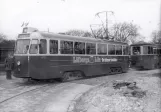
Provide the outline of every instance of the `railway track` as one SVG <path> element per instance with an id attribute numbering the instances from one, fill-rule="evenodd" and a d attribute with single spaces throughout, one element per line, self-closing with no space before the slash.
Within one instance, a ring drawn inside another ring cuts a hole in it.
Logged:
<path id="1" fill-rule="evenodd" d="M 31 83 L 25 84 L 26 83 L 14 84 L 16 85 L 12 87 L 14 88 L 5 88 L 0 90 L 0 97 L 1 95 L 0 100 L 0 104 L 1 104 L 7 101 L 17 97 L 26 93 L 33 91 L 38 90 L 42 88 L 46 87 L 54 83 L 40 83 L 36 82 L 35 83 Z M 57 84 L 57 82 L 55 83 L 53 84 Z M 0 85 L 0 86 L 1 87 L 3 84 Z M 12 83 L 13 82 L 9 83 L 12 84 Z"/>
<path id="2" fill-rule="evenodd" d="M 30 86 L 32 84 L 37 84 L 39 83 L 35 81 L 33 82 L 23 82 L 25 81 L 21 82 L 13 82 L 12 81 L 2 84 L 0 84 L 0 91 L 6 90 L 7 89 L 11 89 L 22 86 Z"/>

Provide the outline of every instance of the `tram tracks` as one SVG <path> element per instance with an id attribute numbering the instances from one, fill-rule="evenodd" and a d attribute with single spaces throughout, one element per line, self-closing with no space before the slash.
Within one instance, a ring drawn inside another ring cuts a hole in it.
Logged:
<path id="1" fill-rule="evenodd" d="M 41 88 L 49 86 L 47 84 L 36 88 L 29 89 L 25 91 L 18 93 L 14 95 L 12 95 L 9 97 L 4 97 L 3 95 L 3 98 L 0 98 L 0 104 L 1 104 L 11 99 L 26 93 L 29 92 L 40 89 Z"/>
<path id="2" fill-rule="evenodd" d="M 51 83 L 47 83 L 43 84 L 39 83 L 41 84 L 37 84 L 29 85 L 31 84 L 25 85 L 23 85 L 19 84 L 21 85 L 17 85 L 13 88 L 6 89 L 8 88 L 6 88 L 0 91 L 0 104 L 1 104 L 7 101 L 22 95 L 26 93 L 41 89 L 41 88 L 48 87 L 50 84 L 51 86 Z M 58 82 L 54 83 L 54 84 L 58 84 L 56 83 Z"/>

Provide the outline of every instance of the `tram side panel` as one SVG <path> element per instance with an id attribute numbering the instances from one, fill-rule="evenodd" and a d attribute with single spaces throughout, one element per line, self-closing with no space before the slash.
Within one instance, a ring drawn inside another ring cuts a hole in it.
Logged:
<path id="1" fill-rule="evenodd" d="M 117 56 L 115 57 L 111 56 L 99 57 L 101 56 L 92 57 L 92 58 L 89 56 L 79 56 L 75 57 L 71 56 L 38 56 L 40 57 L 35 56 L 31 56 L 29 65 L 30 77 L 37 79 L 44 79 L 57 78 L 61 78 L 64 72 L 69 71 L 81 71 L 87 76 L 97 75 L 104 74 L 111 74 L 111 68 L 121 68 L 123 72 L 126 72 L 128 69 L 128 56 Z M 110 59 L 114 59 L 114 58 L 117 60 L 114 60 L 110 62 Z M 106 61 L 107 62 L 102 62 L 102 61 Z M 113 72 L 115 72 L 114 70 Z"/>
<path id="2" fill-rule="evenodd" d="M 142 65 L 144 69 L 154 69 L 155 68 L 156 60 L 154 55 L 143 55 L 142 58 Z"/>
<path id="3" fill-rule="evenodd" d="M 135 55 L 131 56 L 131 58 L 132 62 L 131 60 L 132 67 L 138 68 L 149 69 L 154 69 L 159 67 L 159 57 L 156 55 L 138 55 L 134 56 Z"/>
<path id="4" fill-rule="evenodd" d="M 48 56 L 30 56 L 30 61 L 29 65 L 30 77 L 34 79 L 47 79 L 60 77 L 59 74 L 59 63 L 55 61 L 56 62 L 51 63 L 50 61 L 50 57 Z"/>

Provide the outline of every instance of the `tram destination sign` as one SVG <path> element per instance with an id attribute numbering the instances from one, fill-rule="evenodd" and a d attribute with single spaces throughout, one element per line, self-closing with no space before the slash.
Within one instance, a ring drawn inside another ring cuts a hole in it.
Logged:
<path id="1" fill-rule="evenodd" d="M 115 58 L 99 57 L 73 57 L 73 63 L 87 63 L 85 64 L 90 63 L 94 63 L 105 62 L 103 63 L 110 62 L 115 62 L 119 61 Z"/>
<path id="2" fill-rule="evenodd" d="M 25 37 L 29 38 L 30 36 L 30 34 L 20 34 L 19 33 L 18 38 L 27 38 Z"/>

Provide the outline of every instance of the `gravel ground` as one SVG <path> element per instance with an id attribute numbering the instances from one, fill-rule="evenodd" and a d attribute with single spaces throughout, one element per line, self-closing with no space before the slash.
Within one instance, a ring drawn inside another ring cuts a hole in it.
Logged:
<path id="1" fill-rule="evenodd" d="M 96 86 L 85 93 L 73 102 L 72 105 L 73 108 L 69 111 L 67 112 L 161 112 L 161 74 L 156 70 L 150 70 L 148 71 L 132 71 L 123 75 L 121 75 L 122 74 L 116 76 L 118 78 L 113 78 L 109 81 L 102 80 L 102 84 Z M 113 81 L 120 79 L 122 80 L 120 81 L 136 82 L 137 92 L 138 93 L 144 93 L 146 94 L 137 95 L 139 94 L 132 96 L 134 95 L 129 94 L 125 95 L 124 93 L 132 93 L 133 90 L 129 89 L 127 89 L 127 86 L 122 87 L 119 89 L 115 89 L 113 86 Z M 97 78 L 97 84 L 101 82 Z M 89 84 L 93 84 L 89 81 L 88 82 Z M 119 79 L 120 75 L 122 76 L 121 79 L 120 77 Z M 137 96 L 141 96 L 142 97 L 137 97 Z M 107 78 L 110 79 L 110 77 Z"/>
<path id="2" fill-rule="evenodd" d="M 70 112 L 160 112 L 161 98 L 160 88 L 161 86 L 159 75 L 159 70 L 140 71 L 131 70 L 127 73 L 112 75 L 88 78 L 57 84 L 59 86 L 55 86 L 55 83 L 49 87 L 45 87 L 41 89 L 21 95 L 3 103 L 0 106 L 0 110 L 7 110 L 7 112 L 10 110 L 17 112 L 17 111 L 26 110 L 27 112 L 34 111 L 44 111 L 44 107 L 48 111 L 58 112 L 58 110 L 52 111 L 57 108 L 61 112 L 65 112 L 66 108 Z M 116 80 L 135 81 L 139 91 L 147 93 L 141 97 L 132 97 L 131 94 L 123 94 L 127 92 L 129 93 L 133 91 L 125 87 L 121 87 L 121 89 L 114 89 L 113 84 Z M 4 91 L 8 91 L 8 88 L 14 87 L 18 85 L 20 86 L 23 81 L 19 79 L 13 77 L 13 80 L 6 80 L 5 75 L 1 75 L 0 78 L 1 96 L 2 98 L 8 97 L 13 90 L 13 93 L 15 89 L 9 89 L 10 92 L 8 94 Z M 88 89 L 89 88 L 93 88 L 88 91 L 84 93 L 83 89 Z M 21 93 L 25 88 L 20 90 Z M 59 109 L 64 109 L 63 111 Z"/>

